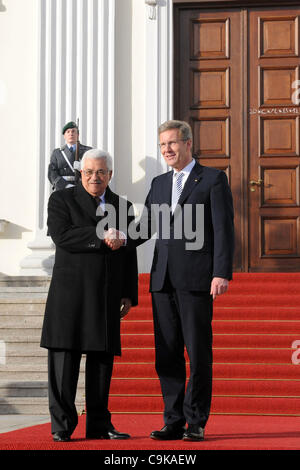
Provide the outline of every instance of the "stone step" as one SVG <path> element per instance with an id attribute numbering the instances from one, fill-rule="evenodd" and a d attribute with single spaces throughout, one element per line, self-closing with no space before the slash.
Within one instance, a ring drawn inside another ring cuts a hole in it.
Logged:
<path id="1" fill-rule="evenodd" d="M 19 303 L 1 303 L 1 300 L 0 303 L 0 319 L 2 315 L 9 314 L 13 314 L 23 316 L 21 315 L 25 316 L 29 314 L 32 315 L 39 315 L 43 316 L 45 311 L 45 302 L 41 302 L 35 303 L 37 302 Z"/>
<path id="2" fill-rule="evenodd" d="M 1 324 L 1 320 L 6 316 L 12 317 L 13 316 L 17 317 L 16 320 L 19 321 L 20 317 L 33 316 L 44 318 L 45 304 L 0 304 L 0 326 Z"/>
<path id="3" fill-rule="evenodd" d="M 0 380 L 0 396 L 7 399 L 7 400 L 14 397 L 48 397 L 48 386 L 47 381 L 34 381 L 36 382 L 28 381 L 18 381 Z"/>
<path id="4" fill-rule="evenodd" d="M 24 355 L 20 356 L 15 356 L 7 354 L 5 360 L 5 361 L 1 362 L 8 366 L 19 366 L 24 364 L 25 363 L 29 362 L 32 364 L 39 365 L 43 366 L 41 365 L 47 364 L 47 355 L 45 354 L 41 354 L 40 355 L 39 350 L 36 355 L 31 354 L 33 355 L 28 356 Z M 1 371 L 1 364 L 0 366 L 0 373 Z"/>
<path id="5" fill-rule="evenodd" d="M 35 415 L 39 414 L 44 415 L 49 415 L 48 401 L 48 397 L 11 397 L 8 402 L 6 398 L 0 398 L 0 415 L 14 414 Z M 84 398 L 78 397 L 76 401 L 77 412 L 80 414 L 84 409 L 85 405 Z"/>
<path id="6" fill-rule="evenodd" d="M 32 288 L 26 289 L 25 288 L 20 290 L 18 289 L 11 289 L 7 288 L 5 292 L 0 292 L 0 303 L 11 303 L 9 302 L 17 303 L 22 303 L 39 302 L 43 302 L 47 297 L 47 291 L 44 290 L 40 291 L 32 291 Z"/>
<path id="7" fill-rule="evenodd" d="M 33 381 L 48 381 L 48 367 L 46 357 L 45 360 L 40 363 L 31 363 L 27 362 L 19 363 L 12 362 L 14 363 L 2 364 L 0 366 L 0 380 L 4 380 L 14 382 L 19 382 L 32 380 Z M 84 374 L 85 368 L 85 360 L 83 359 L 80 366 L 80 374 Z"/>
<path id="8" fill-rule="evenodd" d="M 51 280 L 51 276 L 10 276 L 0 275 L 0 287 L 39 287 L 48 288 Z"/>
<path id="9" fill-rule="evenodd" d="M 34 362 L 47 361 L 47 350 L 40 347 L 41 333 L 40 329 L 35 335 L 27 335 L 27 330 L 23 328 L 23 335 L 20 334 L 20 330 L 18 329 L 11 330 L 11 334 L 3 336 L 0 329 L 0 370 L 5 365 L 13 365 L 17 363 L 29 363 Z M 5 337 L 5 340 L 1 339 Z"/>
<path id="10" fill-rule="evenodd" d="M 27 287 L 29 286 L 14 287 L 8 286 L 4 286 L 0 284 L 0 298 L 1 298 L 3 294 L 8 294 L 12 295 L 25 294 L 34 293 L 32 294 L 40 293 L 44 294 L 48 292 L 48 287 L 38 286 L 33 286 Z"/>
<path id="11" fill-rule="evenodd" d="M 6 400 L 8 403 L 11 398 L 22 397 L 48 397 L 48 385 L 47 381 L 20 381 L 0 380 L 0 396 L 7 399 Z M 84 379 L 84 375 L 80 374 L 77 388 L 79 396 L 84 397 L 85 391 Z"/>
<path id="12" fill-rule="evenodd" d="M 23 337 L 18 336 L 10 339 L 6 338 L 6 341 L 0 340 L 0 370 L 2 365 L 13 366 L 19 364 L 29 363 L 34 363 L 39 364 L 47 362 L 47 350 L 40 347 L 40 335 L 34 338 L 34 341 L 32 341 L 33 338 L 28 338 L 29 341 L 26 342 Z M 1 334 L 1 328 L 0 330 L 0 336 Z"/>
<path id="13" fill-rule="evenodd" d="M 26 361 L 22 364 L 17 364 L 8 366 L 6 365 L 0 365 L 0 372 L 5 372 L 9 370 L 12 372 L 21 372 L 19 373 L 25 372 L 30 373 L 42 371 L 42 372 L 46 372 L 47 370 L 47 362 L 45 359 L 43 365 L 32 363 Z M 85 357 L 82 357 L 82 359 L 80 365 L 80 371 L 84 371 L 85 369 Z"/>
<path id="14" fill-rule="evenodd" d="M 17 329 L 14 329 L 15 334 L 10 337 L 5 339 L 1 338 L 6 344 L 14 343 L 18 343 L 33 344 L 40 343 L 41 335 L 41 330 L 30 336 L 31 335 L 25 335 Z"/>
<path id="15" fill-rule="evenodd" d="M 20 328 L 16 327 L 6 328 L 7 327 L 1 328 L 1 325 L 0 328 L 0 338 L 4 341 L 8 341 L 13 339 L 17 336 L 20 336 L 20 331 L 22 331 L 23 339 L 23 341 L 28 342 L 36 341 L 32 338 L 37 338 L 37 336 L 40 340 L 41 334 L 41 328 L 39 327 L 34 328 L 28 327 L 24 327 Z"/>
<path id="16" fill-rule="evenodd" d="M 37 356 L 42 357 L 47 357 L 47 350 L 40 347 L 40 338 L 34 342 L 24 342 L 22 337 L 19 342 L 14 340 L 5 342 L 6 357 L 16 361 L 18 357 L 22 358 L 37 357 Z"/>
<path id="17" fill-rule="evenodd" d="M 44 316 L 45 304 L 50 281 L 50 277 L 16 277 L 0 276 L 0 398 L 0 415 L 7 414 L 14 414 L 49 415 L 48 404 L 48 389 L 47 350 L 40 347 L 41 330 Z M 85 361 L 82 362 L 78 385 L 77 402 L 78 409 L 82 411 L 84 407 L 84 375 Z"/>
<path id="18" fill-rule="evenodd" d="M 25 294 L 27 293 L 14 294 L 2 293 L 0 296 L 0 315 L 5 314 L 10 314 L 12 313 L 20 315 L 34 314 L 43 315 L 45 310 L 45 306 L 47 294 L 35 293 L 37 294 L 31 293 Z"/>
<path id="19" fill-rule="evenodd" d="M 43 315 L 30 315 L 27 311 L 26 315 L 17 314 L 13 313 L 8 315 L 6 314 L 1 315 L 0 320 L 0 331 L 7 328 L 17 328 L 21 329 L 28 328 L 37 328 L 41 329 L 43 322 Z"/>
<path id="20" fill-rule="evenodd" d="M 29 379 L 30 378 L 34 381 L 44 381 L 48 380 L 48 375 L 46 370 L 39 370 L 39 368 L 36 369 L 31 371 L 29 370 L 26 371 L 22 370 L 11 369 L 11 367 L 7 368 L 4 368 L 7 366 L 0 366 L 0 380 L 21 381 L 25 381 Z"/>

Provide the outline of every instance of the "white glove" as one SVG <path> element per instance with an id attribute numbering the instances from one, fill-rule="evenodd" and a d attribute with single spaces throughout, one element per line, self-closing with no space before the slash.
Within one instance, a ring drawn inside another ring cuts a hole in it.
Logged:
<path id="1" fill-rule="evenodd" d="M 76 170 L 80 171 L 81 169 L 81 162 L 79 161 L 74 161 L 73 167 L 75 171 Z"/>

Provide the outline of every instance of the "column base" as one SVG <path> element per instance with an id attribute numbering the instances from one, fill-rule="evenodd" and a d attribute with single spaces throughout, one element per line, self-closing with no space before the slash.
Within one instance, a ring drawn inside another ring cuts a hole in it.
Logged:
<path id="1" fill-rule="evenodd" d="M 33 241 L 28 244 L 28 248 L 33 252 L 20 261 L 20 275 L 27 276 L 51 276 L 54 264 L 55 252 L 55 246 L 50 237 L 48 237 L 45 231 L 40 231 L 36 233 L 36 237 Z"/>

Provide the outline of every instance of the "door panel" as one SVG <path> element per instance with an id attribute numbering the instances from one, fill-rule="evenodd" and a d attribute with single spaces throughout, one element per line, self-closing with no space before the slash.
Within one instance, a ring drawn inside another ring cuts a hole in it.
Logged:
<path id="1" fill-rule="evenodd" d="M 175 118 L 188 121 L 192 127 L 194 138 L 194 155 L 203 165 L 219 168 L 225 171 L 234 194 L 236 235 L 235 270 L 242 270 L 242 218 L 242 200 L 241 195 L 242 173 L 242 161 L 241 157 L 242 141 L 242 94 L 236 90 L 241 90 L 242 84 L 241 61 L 242 56 L 241 29 L 241 11 L 229 9 L 222 11 L 187 9 L 181 12 L 177 20 L 177 27 L 180 32 L 176 65 L 176 88 Z"/>
<path id="2" fill-rule="evenodd" d="M 249 180 L 258 182 L 250 184 L 249 201 L 249 271 L 295 271 L 300 269 L 300 247 L 299 166 L 299 107 L 293 103 L 293 83 L 299 77 L 299 36 L 298 19 L 299 9 L 278 8 L 270 10 L 265 9 L 249 11 L 249 76 L 250 90 L 249 103 L 251 111 L 249 119 Z"/>
<path id="3" fill-rule="evenodd" d="M 236 243 L 234 270 L 239 271 L 300 271 L 300 190 L 299 107 L 293 103 L 294 82 L 299 79 L 299 19 L 300 7 L 294 8 L 205 9 L 204 8 L 178 8 L 175 18 L 175 118 L 186 120 L 191 124 L 194 135 L 194 155 L 204 165 L 219 168 L 225 171 L 229 180 L 234 198 Z"/>

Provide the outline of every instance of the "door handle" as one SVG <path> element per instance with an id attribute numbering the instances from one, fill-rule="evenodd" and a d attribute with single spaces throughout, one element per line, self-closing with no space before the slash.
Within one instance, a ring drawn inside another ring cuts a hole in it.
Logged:
<path id="1" fill-rule="evenodd" d="M 256 180 L 258 181 L 252 180 L 249 181 L 250 187 L 251 185 L 250 191 L 254 192 L 255 191 L 255 187 L 253 186 L 261 186 L 263 182 L 263 180 L 261 179 Z"/>
<path id="2" fill-rule="evenodd" d="M 260 186 L 262 184 L 263 180 L 261 179 L 257 180 L 259 181 L 251 180 L 250 180 L 249 184 L 252 185 L 256 185 Z"/>

